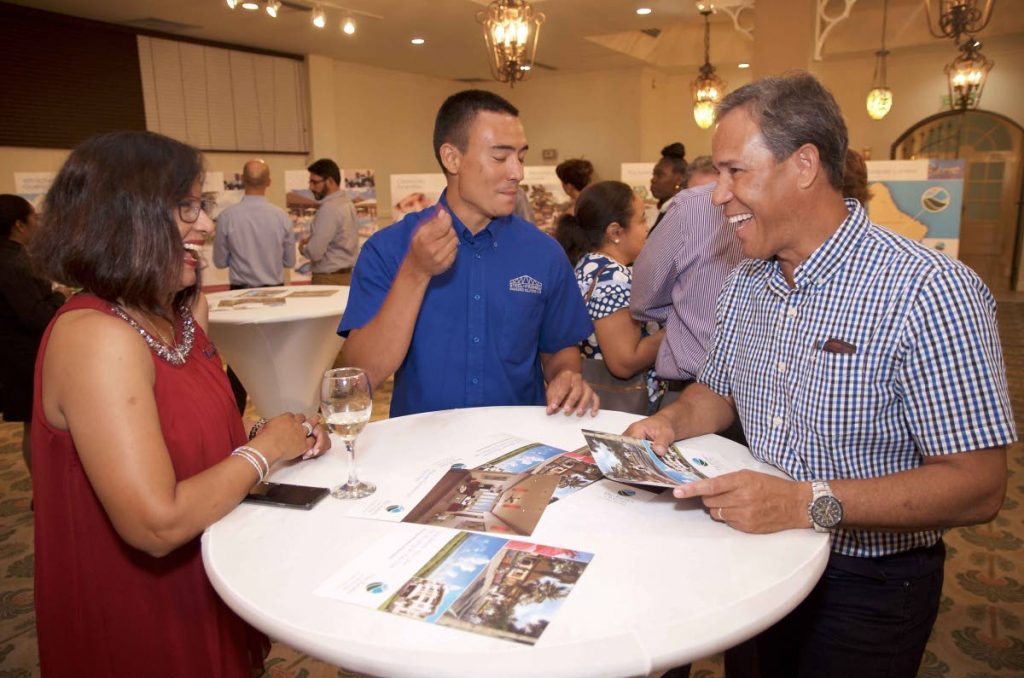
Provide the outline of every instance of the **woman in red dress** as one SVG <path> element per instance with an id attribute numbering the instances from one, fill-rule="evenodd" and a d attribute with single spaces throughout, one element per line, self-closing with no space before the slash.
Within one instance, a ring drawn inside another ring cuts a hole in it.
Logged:
<path id="1" fill-rule="evenodd" d="M 208 307 L 199 291 L 198 248 L 214 229 L 201 196 L 202 158 L 194 148 L 146 131 L 95 136 L 72 152 L 47 196 L 43 220 L 30 249 L 36 265 L 47 277 L 84 290 L 62 307 L 45 332 L 36 365 L 33 423 L 35 526 L 35 603 L 42 675 L 250 676 L 261 669 L 269 641 L 232 613 L 213 591 L 201 564 L 199 534 L 237 505 L 251 487 L 278 462 L 322 453 L 330 444 L 318 418 L 288 413 L 274 417 L 248 442 L 216 350 L 206 337 Z"/>

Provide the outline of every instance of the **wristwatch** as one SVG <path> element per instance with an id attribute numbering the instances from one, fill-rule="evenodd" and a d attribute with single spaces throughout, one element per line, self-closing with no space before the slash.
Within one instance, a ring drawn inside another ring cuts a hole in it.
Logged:
<path id="1" fill-rule="evenodd" d="M 838 526 L 843 518 L 843 507 L 841 502 L 832 492 L 827 482 L 823 481 L 813 481 L 811 485 L 812 491 L 812 499 L 808 506 L 808 517 L 813 527 L 816 532 L 830 532 Z"/>

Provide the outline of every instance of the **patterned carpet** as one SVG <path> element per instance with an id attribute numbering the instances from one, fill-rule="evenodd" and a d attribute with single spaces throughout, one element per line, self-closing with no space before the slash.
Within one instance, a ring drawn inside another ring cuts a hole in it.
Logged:
<path id="1" fill-rule="evenodd" d="M 1024 675 L 1024 507 L 1024 444 L 1017 443 L 1009 451 L 1010 480 L 1002 513 L 991 524 L 951 531 L 946 537 L 948 552 L 944 592 L 938 619 L 919 675 L 923 677 L 977 678 Z M 30 510 L 31 484 L 20 455 L 21 424 L 0 423 L 0 678 L 19 678 L 39 675 L 32 598 L 32 514 Z M 1024 301 L 999 305 L 999 320 L 1013 404 L 1019 430 L 1024 428 Z M 266 664 L 266 675 L 278 678 L 306 678 L 349 677 L 357 675 L 318 661 L 277 642 Z M 696 678 L 720 678 L 725 674 L 720 654 L 695 663 L 692 674 Z M 390 383 L 376 393 L 374 419 L 386 418 L 390 397 Z"/>

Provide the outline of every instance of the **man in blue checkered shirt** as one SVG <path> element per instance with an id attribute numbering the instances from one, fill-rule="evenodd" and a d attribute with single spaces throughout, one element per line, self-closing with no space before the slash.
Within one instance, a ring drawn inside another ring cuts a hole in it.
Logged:
<path id="1" fill-rule="evenodd" d="M 626 432 L 661 443 L 726 429 L 738 415 L 754 456 L 787 472 L 793 480 L 744 471 L 675 488 L 677 498 L 700 497 L 712 518 L 742 531 L 758 533 L 811 528 L 832 533 L 832 552 L 826 571 L 811 594 L 791 614 L 757 638 L 761 676 L 915 676 L 937 613 L 944 564 L 943 529 L 991 521 L 1002 505 L 1006 481 L 1005 445 L 1016 440 L 992 296 L 968 267 L 872 224 L 859 202 L 841 197 L 847 131 L 834 97 L 811 75 L 802 73 L 756 81 L 729 94 L 721 103 L 711 149 L 720 177 L 712 199 L 723 207 L 747 258 L 730 274 L 718 302 L 716 333 L 700 380 L 676 402 Z"/>

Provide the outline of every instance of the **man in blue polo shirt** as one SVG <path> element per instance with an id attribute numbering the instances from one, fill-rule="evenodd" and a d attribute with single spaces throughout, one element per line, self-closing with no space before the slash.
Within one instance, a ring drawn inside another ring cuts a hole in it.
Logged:
<path id="1" fill-rule="evenodd" d="M 346 339 L 341 356 L 344 364 L 365 369 L 373 387 L 395 373 L 391 416 L 461 407 L 546 404 L 548 413 L 597 413 L 599 399 L 581 376 L 578 343 L 593 331 L 569 263 L 557 242 L 513 213 L 527 145 L 517 109 L 498 94 L 469 89 L 449 97 L 438 112 L 434 133 L 434 152 L 445 173 L 448 186 L 437 205 L 412 215 L 374 235 L 364 246 L 354 270 L 349 301 L 338 331 Z"/>

